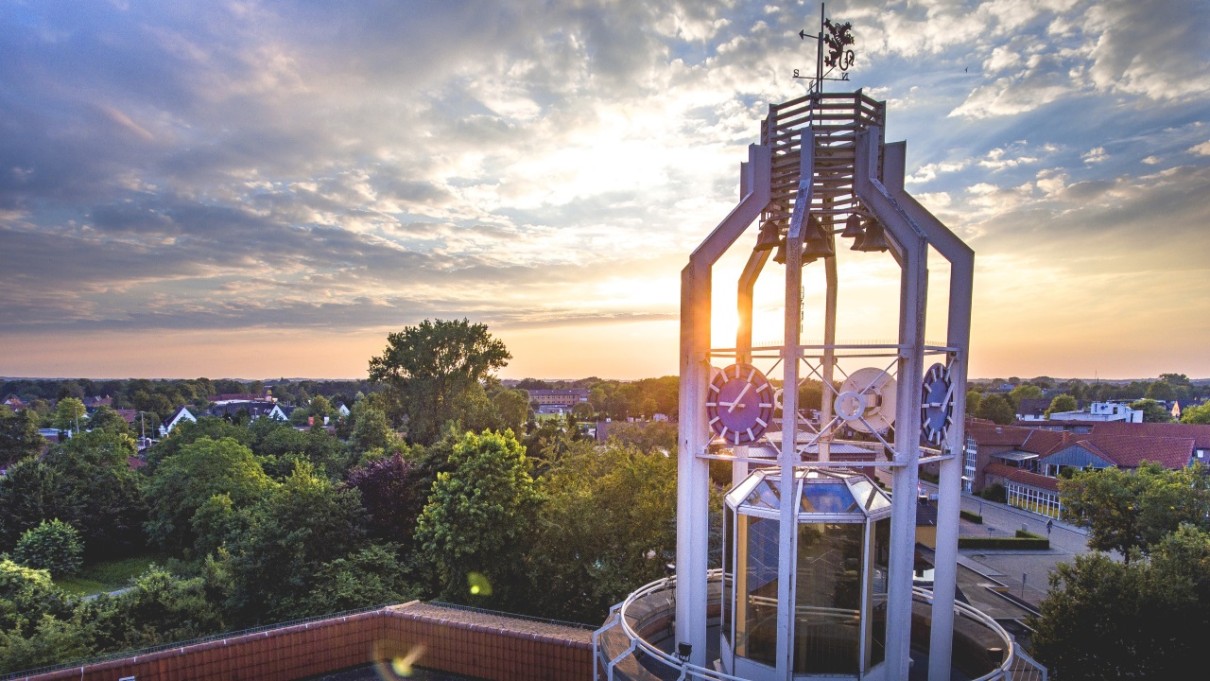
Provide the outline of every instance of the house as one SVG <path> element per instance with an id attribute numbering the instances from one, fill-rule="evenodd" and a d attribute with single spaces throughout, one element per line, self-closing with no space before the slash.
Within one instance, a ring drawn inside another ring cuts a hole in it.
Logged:
<path id="1" fill-rule="evenodd" d="M 178 424 L 185 420 L 196 423 L 197 419 L 186 407 L 182 406 L 168 419 L 162 423 L 159 429 L 160 437 L 167 437 Z"/>
<path id="2" fill-rule="evenodd" d="M 1022 421 L 1041 421 L 1046 419 L 1045 411 L 1050 407 L 1051 400 L 1046 398 L 1022 398 L 1018 406 L 1016 416 L 1017 420 Z"/>
<path id="3" fill-rule="evenodd" d="M 336 410 L 340 418 L 348 418 L 351 414 L 351 410 L 343 403 L 339 403 L 336 408 Z"/>
<path id="4" fill-rule="evenodd" d="M 1118 421 L 1132 423 L 1143 423 L 1143 411 L 1135 409 L 1131 409 L 1127 403 L 1121 402 L 1092 402 L 1086 411 L 1056 412 L 1049 415 L 1049 420 L 1058 421 L 1113 422 Z"/>
<path id="5" fill-rule="evenodd" d="M 99 407 L 103 406 L 112 407 L 113 403 L 113 398 L 109 396 L 85 396 L 81 401 L 85 408 L 87 413 L 91 414 L 96 411 Z"/>
<path id="6" fill-rule="evenodd" d="M 265 416 L 271 418 L 284 421 L 288 420 L 288 414 L 277 402 L 266 400 L 254 400 L 235 399 L 214 401 L 207 413 L 213 416 L 234 418 L 242 413 L 248 416 L 252 420 Z"/>
<path id="7" fill-rule="evenodd" d="M 1210 466 L 1210 425 L 1198 424 L 1163 423 L 1120 423 L 1110 422 L 1094 424 L 1092 432 L 1096 435 L 1129 435 L 1142 437 L 1193 438 L 1193 460 Z"/>
<path id="8" fill-rule="evenodd" d="M 539 414 L 563 414 L 570 411 L 576 404 L 589 402 L 589 391 L 585 389 L 534 389 L 528 391 L 530 402 L 536 406 L 535 411 Z"/>
<path id="9" fill-rule="evenodd" d="M 1046 515 L 1057 516 L 1061 510 L 1058 491 L 1058 481 L 1063 469 L 1075 469 L 1115 467 L 1125 469 L 1137 468 L 1143 461 L 1151 461 L 1171 469 L 1179 469 L 1210 456 L 1210 426 L 1184 426 L 1177 424 L 1136 424 L 1117 422 L 1095 423 L 1091 432 L 1073 432 L 1016 426 L 1001 426 L 972 418 L 967 424 L 963 485 L 967 492 L 978 492 L 997 484 L 1003 485 L 1008 504 Z M 1165 430 L 1146 428 L 1141 426 L 1174 426 L 1178 428 Z M 1201 428 L 1205 431 L 1193 432 L 1188 428 Z"/>
<path id="10" fill-rule="evenodd" d="M 24 402 L 16 395 L 12 395 L 4 401 L 4 405 L 9 407 L 13 411 L 15 412 L 23 410 L 26 406 Z"/>

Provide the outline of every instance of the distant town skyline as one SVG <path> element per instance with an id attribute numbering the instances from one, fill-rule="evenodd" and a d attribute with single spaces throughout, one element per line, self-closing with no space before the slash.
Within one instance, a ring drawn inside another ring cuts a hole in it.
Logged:
<path id="1" fill-rule="evenodd" d="M 793 71 L 812 72 L 815 49 L 796 34 L 816 30 L 819 4 L 577 3 L 351 3 L 327 5 L 129 1 L 9 3 L 0 14 L 0 372 L 14 376 L 211 378 L 261 376 L 361 378 L 391 331 L 435 317 L 485 323 L 514 355 L 502 377 L 651 378 L 678 372 L 679 273 L 690 252 L 730 210 L 738 193 L 737 171 L 769 105 L 806 92 Z M 971 376 L 1152 378 L 1169 371 L 1210 378 L 1210 258 L 1210 4 L 1188 0 L 1153 3 L 1075 0 L 1042 3 L 864 0 L 827 3 L 830 18 L 853 22 L 857 56 L 848 83 L 828 83 L 828 90 L 857 89 L 887 102 L 888 140 L 907 140 L 908 189 L 976 251 Z M 877 337 L 868 321 L 892 314 L 882 301 L 841 308 L 855 339 Z M 715 307 L 718 337 L 727 338 L 728 303 L 723 295 Z M 723 263 L 717 288 L 730 289 L 735 263 Z M 766 308 L 757 335 L 778 336 Z M 875 267 L 870 282 L 894 281 Z"/>

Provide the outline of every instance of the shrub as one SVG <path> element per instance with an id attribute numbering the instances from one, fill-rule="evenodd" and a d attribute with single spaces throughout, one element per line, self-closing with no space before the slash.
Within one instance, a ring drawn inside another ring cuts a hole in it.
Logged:
<path id="1" fill-rule="evenodd" d="M 57 519 L 43 521 L 38 525 L 25 531 L 19 539 L 13 552 L 13 557 L 16 562 L 30 567 L 48 570 L 54 578 L 59 578 L 74 575 L 79 571 L 82 565 L 84 546 L 79 532 L 72 526 Z"/>

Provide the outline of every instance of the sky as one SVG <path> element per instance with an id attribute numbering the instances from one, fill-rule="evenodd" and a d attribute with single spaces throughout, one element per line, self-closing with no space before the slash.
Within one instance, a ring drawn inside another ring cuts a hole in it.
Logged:
<path id="1" fill-rule="evenodd" d="M 502 377 L 633 379 L 677 373 L 679 271 L 692 251 L 736 204 L 739 168 L 770 104 L 806 93 L 792 71 L 813 72 L 814 46 L 796 34 L 818 30 L 818 3 L 663 1 L 303 2 L 2 0 L 0 15 L 0 376 L 360 378 L 391 332 L 427 319 L 470 319 L 505 342 L 513 356 Z M 1210 378 L 1210 5 L 1202 0 L 995 0 L 878 0 L 829 3 L 827 15 L 853 24 L 856 57 L 848 83 L 827 83 L 828 91 L 856 89 L 887 103 L 887 140 L 907 140 L 907 189 L 976 251 L 971 377 L 1154 377 L 1165 371 Z M 854 320 L 894 315 L 880 300 L 857 298 L 840 311 Z"/>

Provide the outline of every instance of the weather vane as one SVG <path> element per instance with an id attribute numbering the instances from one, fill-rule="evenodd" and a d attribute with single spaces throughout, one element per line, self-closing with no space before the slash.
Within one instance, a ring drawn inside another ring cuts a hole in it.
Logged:
<path id="1" fill-rule="evenodd" d="M 824 80 L 848 81 L 848 69 L 854 63 L 855 53 L 851 47 L 855 41 L 852 32 L 852 22 L 834 22 L 824 16 L 824 5 L 821 4 L 820 29 L 817 35 L 808 34 L 805 30 L 800 30 L 798 34 L 801 40 L 811 38 L 817 40 L 816 72 L 810 87 L 809 91 L 822 90 L 822 84 Z M 794 69 L 793 78 L 804 78 L 798 69 Z M 838 77 L 827 77 L 838 68 L 842 74 Z M 825 45 L 828 53 L 824 54 Z M 828 70 L 824 71 L 826 65 Z"/>

